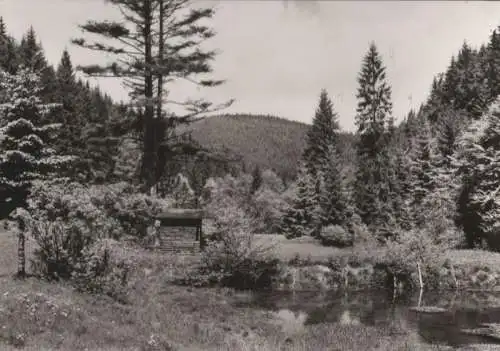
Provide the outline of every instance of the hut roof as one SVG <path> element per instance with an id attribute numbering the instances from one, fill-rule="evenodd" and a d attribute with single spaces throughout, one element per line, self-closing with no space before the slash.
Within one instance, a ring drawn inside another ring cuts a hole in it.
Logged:
<path id="1" fill-rule="evenodd" d="M 162 212 L 156 216 L 157 219 L 161 219 L 163 218 L 167 219 L 180 218 L 194 218 L 199 219 L 203 218 L 204 212 L 203 210 L 195 209 L 169 209 Z"/>

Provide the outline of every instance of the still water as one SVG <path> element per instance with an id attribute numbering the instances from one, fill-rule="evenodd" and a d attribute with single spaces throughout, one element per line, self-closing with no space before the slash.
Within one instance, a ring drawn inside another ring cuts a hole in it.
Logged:
<path id="1" fill-rule="evenodd" d="M 471 329 L 479 327 L 482 323 L 500 323 L 500 293 L 443 292 L 439 293 L 426 292 L 420 297 L 419 294 L 399 297 L 394 300 L 392 295 L 382 291 L 363 291 L 365 292 L 333 293 L 303 292 L 270 292 L 254 294 L 250 300 L 242 304 L 273 311 L 279 314 L 291 315 L 304 325 L 322 323 L 363 324 L 377 327 L 398 326 L 417 334 L 421 340 L 427 343 L 447 345 L 455 347 L 470 344 L 487 343 L 491 344 L 500 343 L 490 338 L 468 335 L 462 332 L 463 329 Z M 419 305 L 420 298 L 420 306 L 436 306 L 446 309 L 440 313 L 418 313 L 410 309 Z"/>

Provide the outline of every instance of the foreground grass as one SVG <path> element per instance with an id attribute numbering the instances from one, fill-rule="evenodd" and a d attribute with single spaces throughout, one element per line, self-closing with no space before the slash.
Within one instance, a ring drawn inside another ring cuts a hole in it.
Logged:
<path id="1" fill-rule="evenodd" d="M 132 260 L 134 268 L 125 305 L 108 298 L 77 293 L 70 286 L 46 282 L 33 278 L 18 280 L 11 278 L 16 269 L 16 237 L 4 231 L 0 235 L 0 350 L 11 350 L 22 348 L 26 350 L 182 350 L 301 350 L 414 350 L 427 349 L 405 331 L 392 328 L 384 329 L 354 325 L 304 325 L 304 321 L 273 312 L 234 306 L 251 298 L 250 293 L 240 293 L 227 289 L 193 289 L 174 285 L 171 280 L 185 273 L 197 263 L 194 259 L 162 255 L 130 247 L 123 247 L 124 253 Z"/>
<path id="2" fill-rule="evenodd" d="M 194 259 L 158 254 L 131 247 L 123 247 L 123 254 L 130 258 L 134 266 L 125 305 L 108 298 L 77 293 L 70 286 L 46 282 L 35 279 L 17 280 L 11 278 L 16 269 L 17 241 L 12 234 L 0 231 L 0 350 L 10 350 L 21 348 L 28 350 L 90 350 L 94 351 L 135 350 L 260 350 L 264 351 L 285 350 L 301 351 L 314 350 L 438 350 L 442 348 L 420 344 L 418 336 L 403 327 L 377 328 L 360 325 L 328 324 L 304 325 L 305 320 L 289 315 L 237 306 L 251 298 L 250 293 L 241 293 L 226 289 L 193 289 L 172 284 L 174 277 L 185 275 L 198 262 Z M 314 253 L 317 243 L 296 241 L 282 247 L 283 258 L 307 253 L 318 259 L 328 258 L 332 253 L 342 254 L 342 250 L 330 249 Z"/>
<path id="3" fill-rule="evenodd" d="M 311 326 L 295 325 L 296 321 L 284 319 L 275 313 L 235 307 L 231 303 L 246 297 L 227 290 L 188 289 L 177 287 L 143 286 L 143 292 L 135 296 L 137 300 L 131 299 L 130 305 L 121 305 L 107 299 L 77 294 L 68 287 L 42 283 L 34 279 L 21 282 L 3 281 L 0 305 L 3 310 L 0 319 L 0 340 L 11 348 L 24 346 L 28 349 L 91 350 L 267 350 L 411 350 L 425 349 L 420 344 L 402 331 L 350 325 L 319 325 Z"/>

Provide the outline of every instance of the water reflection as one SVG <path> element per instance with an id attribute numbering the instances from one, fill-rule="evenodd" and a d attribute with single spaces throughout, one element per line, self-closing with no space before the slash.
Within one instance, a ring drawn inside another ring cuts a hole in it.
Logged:
<path id="1" fill-rule="evenodd" d="M 275 313 L 275 317 L 277 317 L 279 323 L 282 327 L 284 332 L 287 334 L 295 334 L 299 332 L 304 328 L 305 322 L 307 318 L 307 314 L 303 312 L 294 312 L 290 310 L 286 309 L 282 309 Z"/>
<path id="2" fill-rule="evenodd" d="M 409 309 L 418 305 L 419 296 L 403 296 L 394 301 L 391 294 L 381 291 L 348 293 L 279 292 L 255 294 L 249 303 L 254 307 L 273 311 L 286 330 L 300 330 L 304 325 L 322 323 L 363 324 L 378 327 L 388 327 L 396 325 L 417 335 L 424 341 L 429 343 L 456 346 L 472 343 L 493 342 L 484 338 L 463 334 L 460 330 L 475 328 L 484 323 L 500 323 L 500 293 L 495 294 L 475 293 L 425 293 L 420 302 L 422 306 L 435 306 L 447 309 L 442 313 L 418 313 Z"/>

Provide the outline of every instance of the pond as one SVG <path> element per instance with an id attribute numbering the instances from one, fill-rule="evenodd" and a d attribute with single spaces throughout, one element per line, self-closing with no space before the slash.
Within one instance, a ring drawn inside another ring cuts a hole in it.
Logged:
<path id="1" fill-rule="evenodd" d="M 240 304 L 273 311 L 284 316 L 289 315 L 303 325 L 322 323 L 361 324 L 379 327 L 397 326 L 416 334 L 421 341 L 431 344 L 438 344 L 459 347 L 468 344 L 486 343 L 491 344 L 500 343 L 490 338 L 465 334 L 461 330 L 477 328 L 484 323 L 500 323 L 500 293 L 458 292 L 443 292 L 437 293 L 425 292 L 421 297 L 420 306 L 435 306 L 445 309 L 438 313 L 421 313 L 411 310 L 419 304 L 419 294 L 397 297 L 394 301 L 392 294 L 382 291 L 365 291 L 361 292 L 338 293 L 302 292 L 274 292 L 254 293 L 251 299 Z"/>

